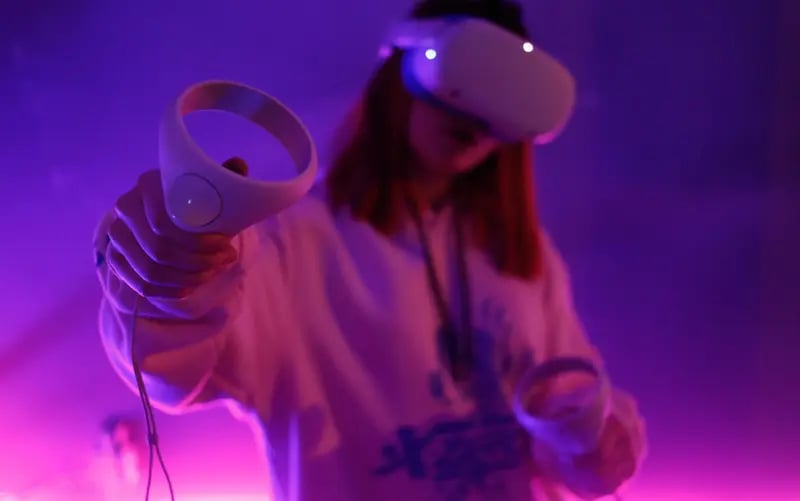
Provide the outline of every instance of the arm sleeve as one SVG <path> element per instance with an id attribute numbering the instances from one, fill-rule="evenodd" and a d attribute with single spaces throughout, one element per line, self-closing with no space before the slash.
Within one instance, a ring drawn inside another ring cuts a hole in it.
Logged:
<path id="1" fill-rule="evenodd" d="M 601 371 L 605 370 L 603 361 L 597 349 L 589 342 L 575 309 L 568 270 L 561 256 L 550 238 L 543 234 L 542 241 L 544 268 L 544 277 L 543 300 L 548 332 L 545 347 L 544 359 L 562 356 L 584 357 L 592 360 Z M 646 449 L 646 439 L 644 429 L 644 422 L 632 397 L 620 389 L 612 387 L 609 419 L 616 419 L 624 426 L 630 436 L 636 458 L 637 465 L 641 465 Z M 557 470 L 570 467 L 566 464 L 558 461 L 558 455 L 542 444 L 537 443 L 534 448 L 534 458 L 542 471 L 550 471 L 562 478 L 574 478 L 576 476 L 560 474 Z M 587 499 L 591 499 L 609 494 L 588 492 L 580 485 L 567 485 L 569 489 Z M 596 482 L 607 485 L 609 482 Z"/>
<path id="2" fill-rule="evenodd" d="M 178 300 L 154 300 L 140 297 L 119 278 L 103 259 L 108 242 L 107 230 L 114 217 L 113 211 L 105 216 L 95 232 L 95 247 L 97 258 L 97 275 L 103 290 L 99 314 L 99 328 L 103 347 L 115 372 L 135 391 L 136 383 L 131 361 L 132 352 L 136 355 L 152 404 L 165 412 L 178 413 L 219 400 L 233 400 L 243 407 L 265 410 L 283 358 L 282 334 L 290 317 L 286 300 L 288 283 L 284 233 L 277 218 L 263 225 L 249 228 L 234 238 L 233 244 L 239 252 L 239 260 L 185 298 Z M 134 306 L 138 299 L 138 308 L 134 316 Z"/>

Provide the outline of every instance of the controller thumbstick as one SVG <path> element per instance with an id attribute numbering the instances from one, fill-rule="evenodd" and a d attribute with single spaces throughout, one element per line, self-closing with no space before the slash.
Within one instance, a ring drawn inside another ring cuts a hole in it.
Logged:
<path id="1" fill-rule="evenodd" d="M 222 199 L 219 193 L 209 181 L 196 174 L 186 173 L 177 177 L 167 191 L 165 202 L 173 219 L 177 219 L 181 225 L 199 229 L 208 225 L 218 218 L 222 211 Z"/>

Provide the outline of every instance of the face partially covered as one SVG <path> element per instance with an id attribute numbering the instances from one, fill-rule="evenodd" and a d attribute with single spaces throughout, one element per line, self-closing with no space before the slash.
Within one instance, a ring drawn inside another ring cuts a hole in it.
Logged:
<path id="1" fill-rule="evenodd" d="M 425 169 L 430 174 L 453 176 L 466 172 L 476 167 L 494 152 L 501 144 L 499 140 L 491 136 L 482 124 L 470 119 L 453 114 L 419 100 L 414 100 L 411 110 L 409 125 L 409 139 L 414 153 L 420 164 L 420 168 Z"/>

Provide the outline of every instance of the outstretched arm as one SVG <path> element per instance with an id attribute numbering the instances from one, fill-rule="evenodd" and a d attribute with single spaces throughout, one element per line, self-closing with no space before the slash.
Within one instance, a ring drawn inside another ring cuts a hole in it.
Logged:
<path id="1" fill-rule="evenodd" d="M 279 216 L 257 227 L 251 227 L 234 237 L 231 242 L 238 254 L 238 259 L 178 298 L 156 293 L 164 278 L 148 280 L 142 278 L 147 256 L 134 235 L 145 233 L 138 225 L 148 224 L 143 211 L 127 209 L 119 205 L 102 219 L 95 236 L 95 249 L 99 257 L 97 273 L 103 292 L 99 320 L 102 343 L 114 370 L 133 388 L 137 387 L 131 358 L 134 353 L 153 403 L 166 411 L 179 412 L 203 403 L 223 399 L 232 399 L 247 407 L 259 405 L 262 410 L 268 408 L 268 402 L 259 401 L 268 397 L 280 363 L 282 346 L 280 333 L 291 316 L 286 313 L 287 255 L 284 235 Z M 157 184 L 154 174 L 150 175 L 150 182 Z M 122 224 L 135 229 L 128 232 Z M 168 230 L 159 228 L 159 235 Z"/>

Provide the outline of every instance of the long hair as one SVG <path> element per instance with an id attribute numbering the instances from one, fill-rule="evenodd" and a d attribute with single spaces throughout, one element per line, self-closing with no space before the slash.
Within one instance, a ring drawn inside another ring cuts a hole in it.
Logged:
<path id="1" fill-rule="evenodd" d="M 413 164 L 413 157 L 408 133 L 410 112 L 414 99 L 404 86 L 401 73 L 402 52 L 396 51 L 379 66 L 370 79 L 360 99 L 346 118 L 335 137 L 337 151 L 326 179 L 328 195 L 333 210 L 348 207 L 354 218 L 365 221 L 383 234 L 391 235 L 402 228 L 408 216 L 405 203 L 405 196 Z M 479 166 L 455 178 L 452 188 L 453 201 L 459 205 L 472 237 L 471 244 L 481 249 L 490 256 L 499 272 L 527 280 L 538 278 L 542 269 L 538 224 L 533 195 L 532 147 L 529 141 L 502 145 Z M 527 36 L 519 6 L 503 1 L 428 0 L 420 3 L 412 10 L 411 17 L 419 19 L 452 15 L 464 15 L 483 18 L 522 36 Z"/>

